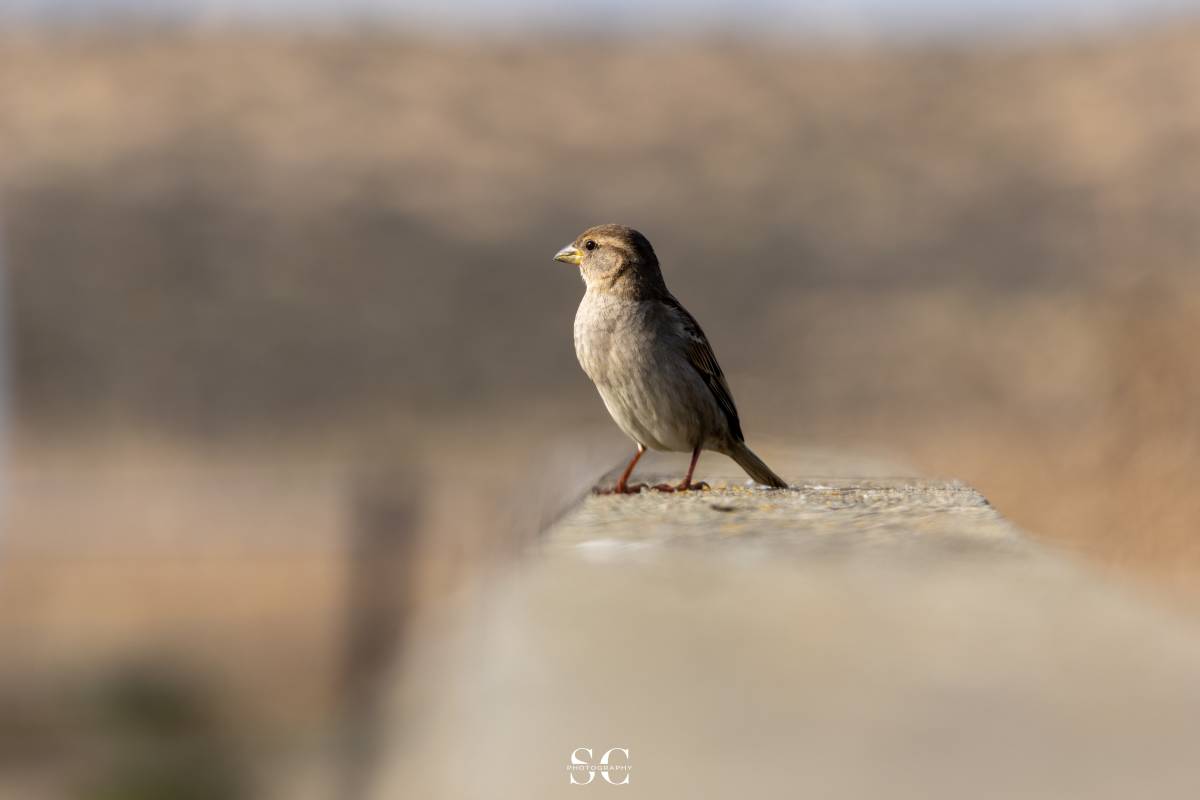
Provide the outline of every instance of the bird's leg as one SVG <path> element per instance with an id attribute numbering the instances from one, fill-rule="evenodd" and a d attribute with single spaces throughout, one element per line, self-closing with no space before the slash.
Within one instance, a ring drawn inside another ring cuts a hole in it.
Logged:
<path id="1" fill-rule="evenodd" d="M 658 491 L 669 492 L 708 489 L 708 484 L 704 482 L 692 483 L 692 479 L 701 451 L 701 447 L 697 446 L 693 451 L 691 461 L 685 478 L 682 483 L 674 486 L 665 483 L 656 485 L 653 488 Z"/>
<path id="2" fill-rule="evenodd" d="M 701 453 L 701 447 L 697 446 L 693 452 L 690 464 L 684 481 L 675 488 L 680 491 L 707 489 L 709 488 L 708 484 L 704 482 L 693 483 L 692 478 Z"/>
<path id="3" fill-rule="evenodd" d="M 636 465 L 645 451 L 645 446 L 638 442 L 637 450 L 628 465 L 618 479 L 614 488 L 610 489 L 597 489 L 596 494 L 632 494 L 639 493 L 646 484 L 635 484 L 631 486 L 626 485 Z"/>

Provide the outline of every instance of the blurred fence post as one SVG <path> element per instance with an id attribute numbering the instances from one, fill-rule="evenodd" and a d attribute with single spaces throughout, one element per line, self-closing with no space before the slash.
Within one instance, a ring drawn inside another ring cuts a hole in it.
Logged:
<path id="1" fill-rule="evenodd" d="M 336 800 L 356 800 L 365 797 L 372 783 L 383 736 L 382 694 L 388 687 L 399 654 L 410 605 L 415 532 L 416 498 L 412 490 L 413 479 L 408 469 L 392 467 L 370 469 L 356 480 L 352 490 L 353 516 L 347 570 L 344 656 L 339 696 L 341 701 L 340 757 L 333 786 Z"/>
<path id="2" fill-rule="evenodd" d="M 10 423 L 9 414 L 10 405 L 9 400 L 9 367 L 10 345 L 8 303 L 8 286 L 7 265 L 3 221 L 0 219 L 0 533 L 4 528 L 3 522 L 6 518 L 8 493 L 7 478 L 9 451 L 8 447 Z"/>

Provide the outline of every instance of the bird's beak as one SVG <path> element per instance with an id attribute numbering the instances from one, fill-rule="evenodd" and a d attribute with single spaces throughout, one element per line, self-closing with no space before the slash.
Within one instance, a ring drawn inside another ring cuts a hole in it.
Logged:
<path id="1" fill-rule="evenodd" d="M 554 257 L 554 260 L 575 265 L 580 265 L 584 254 L 578 248 L 573 245 L 568 245 L 557 252 Z"/>

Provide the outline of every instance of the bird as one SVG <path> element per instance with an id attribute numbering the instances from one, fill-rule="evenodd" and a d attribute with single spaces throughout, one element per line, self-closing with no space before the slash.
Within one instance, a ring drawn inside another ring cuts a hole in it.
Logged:
<path id="1" fill-rule="evenodd" d="M 648 486 L 628 483 L 634 469 L 647 448 L 659 451 L 692 453 L 685 479 L 677 485 L 662 483 L 649 488 L 667 492 L 707 489 L 706 483 L 692 481 L 701 452 L 708 449 L 729 456 L 756 482 L 772 488 L 786 488 L 788 484 L 747 447 L 731 391 L 712 348 L 698 322 L 667 289 L 655 251 L 643 233 L 621 224 L 592 226 L 555 254 L 554 260 L 578 266 L 586 289 L 574 320 L 574 343 L 578 362 L 596 387 L 615 424 L 636 443 L 636 451 L 614 486 L 599 493 L 636 494 Z"/>

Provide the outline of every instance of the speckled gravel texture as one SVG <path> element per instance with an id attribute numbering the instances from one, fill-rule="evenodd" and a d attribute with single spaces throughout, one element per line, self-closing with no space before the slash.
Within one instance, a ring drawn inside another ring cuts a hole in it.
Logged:
<path id="1" fill-rule="evenodd" d="M 997 512 L 979 492 L 962 482 L 910 477 L 796 477 L 796 471 L 805 467 L 835 472 L 859 471 L 868 473 L 897 468 L 893 465 L 851 459 L 832 464 L 828 459 L 792 455 L 775 457 L 792 468 L 790 489 L 768 490 L 736 474 L 736 467 L 718 462 L 703 476 L 710 489 L 671 493 L 645 489 L 635 495 L 589 494 L 547 531 L 542 545 L 547 549 L 576 548 L 599 551 L 605 548 L 696 547 L 706 550 L 734 548 L 747 553 L 759 550 L 809 557 L 848 555 L 862 557 L 884 550 L 889 556 L 979 552 L 1020 554 L 1029 551 L 1030 540 Z M 659 469 L 638 475 L 638 483 L 677 483 L 680 477 Z M 596 486 L 612 486 L 610 476 Z"/>

